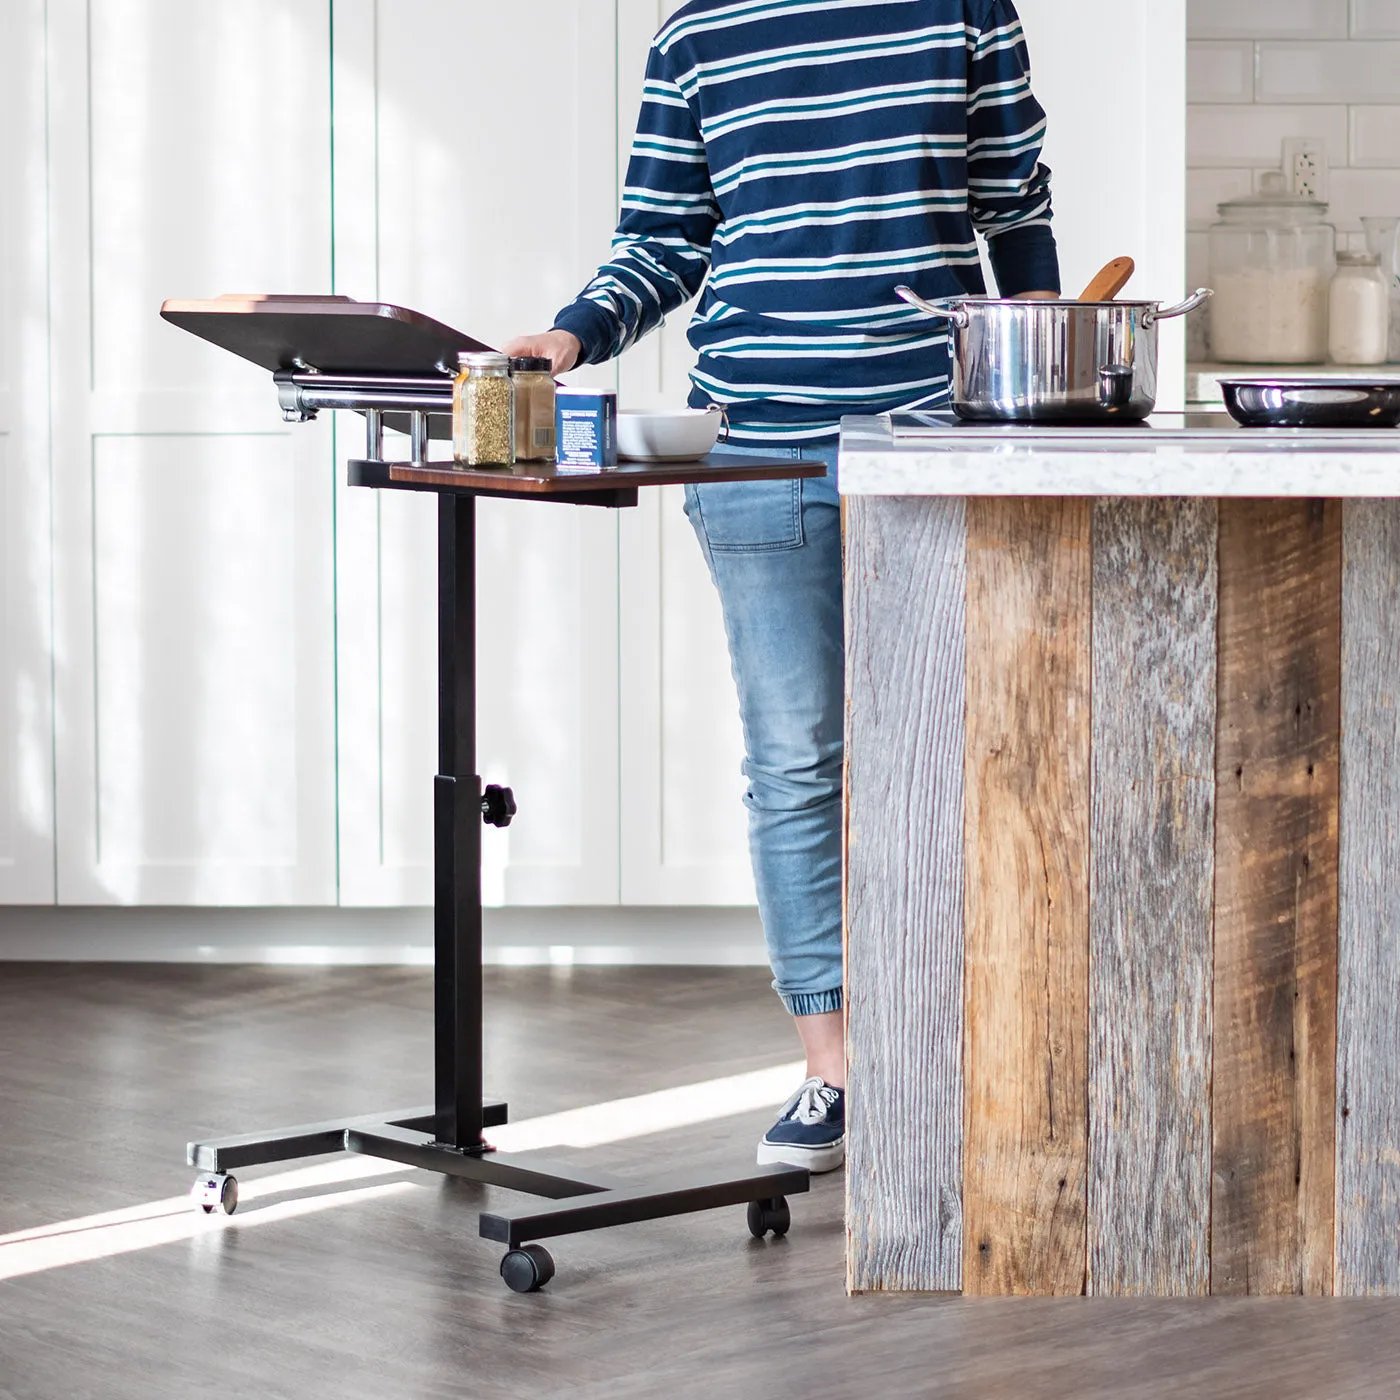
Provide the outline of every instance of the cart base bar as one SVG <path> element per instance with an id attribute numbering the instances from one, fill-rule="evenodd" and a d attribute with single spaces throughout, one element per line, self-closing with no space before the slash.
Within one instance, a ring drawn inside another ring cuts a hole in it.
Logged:
<path id="1" fill-rule="evenodd" d="M 809 1172 L 803 1167 L 770 1166 L 755 1168 L 750 1175 L 736 1178 L 675 1175 L 645 1184 L 618 1185 L 603 1191 L 591 1190 L 584 1199 L 544 1208 L 528 1206 L 506 1211 L 482 1212 L 479 1225 L 480 1237 L 503 1243 L 512 1251 L 528 1241 L 753 1202 L 767 1201 L 810 1190 Z"/>
<path id="2" fill-rule="evenodd" d="M 203 1172 L 225 1173 L 244 1166 L 274 1163 L 347 1150 L 346 1135 L 348 1130 L 374 1127 L 411 1130 L 420 1133 L 431 1133 L 438 1118 L 432 1105 L 399 1111 L 332 1120 L 221 1138 L 206 1142 L 192 1142 L 187 1145 L 187 1163 Z M 509 1120 L 506 1101 L 483 1101 L 482 1122 L 485 1127 L 501 1126 Z"/>

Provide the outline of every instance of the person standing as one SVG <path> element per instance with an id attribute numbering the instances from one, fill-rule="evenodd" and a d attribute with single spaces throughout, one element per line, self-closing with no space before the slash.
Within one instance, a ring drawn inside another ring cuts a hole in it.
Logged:
<path id="1" fill-rule="evenodd" d="M 929 299 L 986 292 L 976 235 L 983 235 L 1001 296 L 1056 297 L 1060 287 L 1048 172 L 1040 159 L 1047 117 L 1032 93 L 1027 45 L 1012 0 L 690 0 L 664 25 L 651 44 L 641 108 L 610 258 L 547 332 L 511 341 L 507 353 L 550 357 L 555 373 L 617 357 L 699 293 L 688 336 L 698 355 L 689 403 L 726 410 L 724 453 L 825 461 L 826 477 L 687 486 L 685 507 L 719 593 L 743 724 L 751 857 L 775 989 L 793 1017 L 806 1054 L 807 1077 L 759 1145 L 758 1160 L 833 1170 L 844 1161 L 845 1123 L 841 889 L 844 649 L 836 442 L 841 415 L 936 408 L 949 397 L 947 329 L 896 298 L 892 289 L 904 282 Z"/>

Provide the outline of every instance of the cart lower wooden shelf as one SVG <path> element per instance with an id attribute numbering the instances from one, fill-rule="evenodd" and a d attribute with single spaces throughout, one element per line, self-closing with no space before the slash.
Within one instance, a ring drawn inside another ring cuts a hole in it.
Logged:
<path id="1" fill-rule="evenodd" d="M 848 712 L 849 1281 L 852 1289 L 960 1290 L 969 1294 L 1400 1294 L 1400 500 L 855 496 L 847 500 Z"/>

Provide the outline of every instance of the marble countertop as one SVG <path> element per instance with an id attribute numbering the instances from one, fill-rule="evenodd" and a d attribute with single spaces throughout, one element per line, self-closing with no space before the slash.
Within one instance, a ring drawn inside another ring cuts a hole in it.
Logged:
<path id="1" fill-rule="evenodd" d="M 842 495 L 1037 496 L 1400 497 L 1400 428 L 1341 431 L 1240 429 L 1224 414 L 1157 414 L 1145 424 L 1078 428 L 1025 425 L 971 425 L 920 414 L 843 419 L 838 474 Z"/>

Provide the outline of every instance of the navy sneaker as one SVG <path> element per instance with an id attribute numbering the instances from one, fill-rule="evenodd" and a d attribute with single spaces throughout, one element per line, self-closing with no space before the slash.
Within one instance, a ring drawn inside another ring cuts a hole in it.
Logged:
<path id="1" fill-rule="evenodd" d="M 807 1080 L 784 1107 L 778 1120 L 758 1145 L 757 1158 L 758 1164 L 782 1164 L 804 1167 L 815 1173 L 831 1171 L 841 1166 L 844 1160 L 845 1119 L 845 1091 L 828 1085 L 820 1078 L 814 1077 Z"/>

